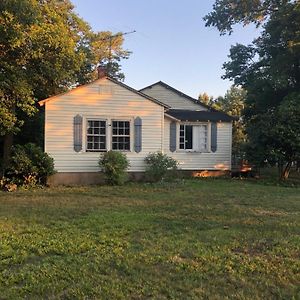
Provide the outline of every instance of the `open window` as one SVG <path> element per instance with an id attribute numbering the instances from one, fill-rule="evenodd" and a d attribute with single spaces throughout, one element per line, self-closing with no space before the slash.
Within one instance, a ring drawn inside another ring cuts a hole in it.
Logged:
<path id="1" fill-rule="evenodd" d="M 202 152 L 208 151 L 208 124 L 190 125 L 192 124 L 182 124 L 180 125 L 179 134 L 179 149 L 182 150 Z"/>

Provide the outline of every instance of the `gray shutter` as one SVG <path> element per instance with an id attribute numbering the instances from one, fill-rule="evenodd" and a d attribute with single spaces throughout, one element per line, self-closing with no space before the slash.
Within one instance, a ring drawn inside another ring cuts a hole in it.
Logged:
<path id="1" fill-rule="evenodd" d="M 176 139 L 177 141 L 176 132 L 176 122 L 171 122 L 170 125 L 170 151 L 172 152 L 176 151 Z"/>
<path id="2" fill-rule="evenodd" d="M 82 149 L 82 116 L 78 115 L 77 114 L 74 118 L 73 123 L 73 131 L 74 145 L 74 149 L 76 152 L 80 152 Z"/>
<path id="3" fill-rule="evenodd" d="M 138 153 L 141 152 L 142 148 L 142 119 L 140 117 L 136 117 L 134 121 L 134 151 Z"/>
<path id="4" fill-rule="evenodd" d="M 217 123 L 213 122 L 212 124 L 211 122 L 211 150 L 212 152 L 216 152 L 217 150 Z"/>

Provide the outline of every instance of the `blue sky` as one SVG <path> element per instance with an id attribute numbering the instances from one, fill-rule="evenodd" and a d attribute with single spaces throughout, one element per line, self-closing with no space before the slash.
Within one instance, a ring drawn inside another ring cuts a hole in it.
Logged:
<path id="1" fill-rule="evenodd" d="M 134 88 L 139 89 L 161 80 L 172 86 L 193 97 L 198 97 L 199 93 L 205 92 L 216 97 L 225 93 L 232 83 L 220 79 L 223 73 L 222 64 L 228 60 L 227 56 L 231 45 L 238 43 L 249 44 L 259 32 L 253 26 L 247 27 L 236 26 L 232 36 L 220 36 L 216 28 L 206 28 L 202 19 L 212 8 L 214 0 L 190 0 L 182 1 L 160 0 L 150 0 L 146 1 L 140 0 L 112 0 L 108 1 L 94 0 L 72 0 L 76 11 L 83 19 L 89 23 L 94 31 L 99 31 L 126 32 L 134 30 L 138 32 L 125 36 L 124 48 L 133 52 L 128 60 L 122 62 L 122 69 L 126 76 L 125 83 Z"/>

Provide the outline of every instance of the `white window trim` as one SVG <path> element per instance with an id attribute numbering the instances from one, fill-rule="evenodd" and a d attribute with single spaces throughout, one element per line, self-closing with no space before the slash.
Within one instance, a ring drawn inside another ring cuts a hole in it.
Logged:
<path id="1" fill-rule="evenodd" d="M 118 116 L 109 117 L 105 116 L 98 116 L 92 115 L 94 116 L 84 116 L 83 119 L 82 142 L 83 140 L 82 151 L 80 152 L 92 154 L 93 153 L 103 153 L 107 152 L 111 150 L 114 151 L 118 151 L 128 153 L 133 152 L 134 136 L 134 117 L 132 117 L 124 116 L 126 117 Z M 87 125 L 89 120 L 94 120 L 105 121 L 106 123 L 106 150 L 101 150 L 97 151 L 89 150 L 87 148 Z M 129 121 L 130 123 L 130 150 L 112 150 L 112 121 Z"/>
<path id="2" fill-rule="evenodd" d="M 110 130 L 109 134 L 110 138 L 109 145 L 110 150 L 115 151 L 127 152 L 132 152 L 133 150 L 133 141 L 134 137 L 133 132 L 134 129 L 133 124 L 133 118 L 129 118 L 127 117 L 123 118 L 119 117 L 115 118 L 115 117 L 110 119 L 109 132 Z M 129 123 L 130 133 L 129 138 L 130 136 L 130 149 L 128 150 L 113 150 L 112 147 L 112 138 L 113 136 L 112 129 L 113 131 L 112 124 L 113 121 L 128 121 Z"/>
<path id="3" fill-rule="evenodd" d="M 177 135 L 177 148 L 176 152 L 185 153 L 211 153 L 211 122 L 207 121 L 209 122 L 181 122 L 177 123 L 177 129 L 176 127 Z M 203 150 L 184 149 L 180 149 L 180 125 L 189 125 L 196 126 L 203 125 L 207 125 L 207 149 Z"/>
<path id="4" fill-rule="evenodd" d="M 83 152 L 90 153 L 98 153 L 107 152 L 108 150 L 108 119 L 104 117 L 97 117 L 93 116 L 91 117 L 84 117 L 83 120 L 84 120 L 83 125 L 82 135 L 83 135 L 82 139 L 83 143 Z M 87 149 L 87 135 L 88 121 L 105 121 L 106 123 L 106 149 L 97 151 L 98 150 L 93 150 Z"/>

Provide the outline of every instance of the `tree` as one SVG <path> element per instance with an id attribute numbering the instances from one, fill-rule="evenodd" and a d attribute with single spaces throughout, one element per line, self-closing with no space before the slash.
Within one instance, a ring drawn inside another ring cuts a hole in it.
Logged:
<path id="1" fill-rule="evenodd" d="M 97 33 L 92 32 L 88 24 L 74 13 L 72 3 L 68 0 L 1 0 L 0 5 L 0 136 L 3 136 L 3 166 L 7 165 L 12 144 L 12 137 L 19 132 L 25 120 L 33 117 L 37 110 L 36 101 L 64 91 L 75 85 L 81 84 L 91 81 L 95 76 L 95 69 L 98 63 L 107 59 L 107 41 L 103 41 L 102 37 L 111 35 L 111 32 Z M 113 40 L 111 49 L 112 57 L 115 67 L 110 74 L 120 78 L 124 76 L 120 71 L 119 62 L 121 58 L 127 58 L 130 52 L 122 50 L 122 37 Z M 106 52 L 102 51 L 105 46 Z"/>
<path id="2" fill-rule="evenodd" d="M 300 116 L 298 112 L 300 89 L 300 4 L 296 1 L 257 1 L 257 9 L 246 6 L 254 1 L 235 1 L 217 1 L 213 12 L 205 17 L 207 26 L 217 26 L 222 34 L 226 32 L 232 32 L 232 24 L 254 22 L 258 24 L 264 21 L 262 35 L 247 46 L 239 44 L 232 47 L 229 55 L 230 61 L 224 64 L 225 73 L 223 77 L 234 81 L 234 85 L 241 85 L 247 92 L 245 103 L 246 107 L 244 116 L 248 137 L 248 154 L 254 154 L 257 163 L 269 162 L 278 164 L 281 170 L 281 178 L 284 179 L 288 177 L 290 166 L 299 156 L 299 131 L 292 130 L 292 127 L 296 128 L 300 121 Z M 229 8 L 239 5 L 237 10 Z M 227 15 L 228 21 L 224 20 Z"/>
<path id="3" fill-rule="evenodd" d="M 232 147 L 233 155 L 239 157 L 243 156 L 243 145 L 245 144 L 246 140 L 245 123 L 244 125 L 243 112 L 245 107 L 246 91 L 240 87 L 232 86 L 226 93 L 224 97 L 218 97 L 217 104 L 220 109 L 225 112 L 232 116 L 236 117 L 237 119 L 233 121 L 232 143 Z"/>
<path id="4" fill-rule="evenodd" d="M 212 26 L 216 27 L 219 31 L 222 36 L 227 33 L 231 34 L 233 30 L 233 25 L 240 23 L 241 24 L 246 25 L 250 23 L 254 23 L 258 26 L 264 23 L 269 18 L 271 14 L 279 10 L 282 6 L 295 1 L 285 0 L 217 0 L 213 6 L 213 11 L 204 17 L 204 19 L 206 22 L 206 26 Z"/>
<path id="5" fill-rule="evenodd" d="M 198 98 L 199 101 L 207 105 L 211 105 L 213 101 L 213 96 L 209 96 L 205 91 L 204 93 L 200 93 L 199 97 Z"/>
<path id="6" fill-rule="evenodd" d="M 243 152 L 242 148 L 246 141 L 246 137 L 245 126 L 244 121 L 242 115 L 245 107 L 246 91 L 240 87 L 232 86 L 226 93 L 224 97 L 220 96 L 218 98 L 214 98 L 206 93 L 200 94 L 198 99 L 203 103 L 210 106 L 214 109 L 222 111 L 228 113 L 228 114 L 237 118 L 233 123 L 232 148 L 234 156 L 243 156 Z"/>
<path id="7" fill-rule="evenodd" d="M 213 108 L 213 109 L 222 110 L 222 107 L 220 105 L 221 102 L 223 98 L 224 97 L 220 96 L 217 98 L 212 97 L 214 96 L 210 96 L 205 92 L 199 94 L 198 99 L 200 102 Z"/>

